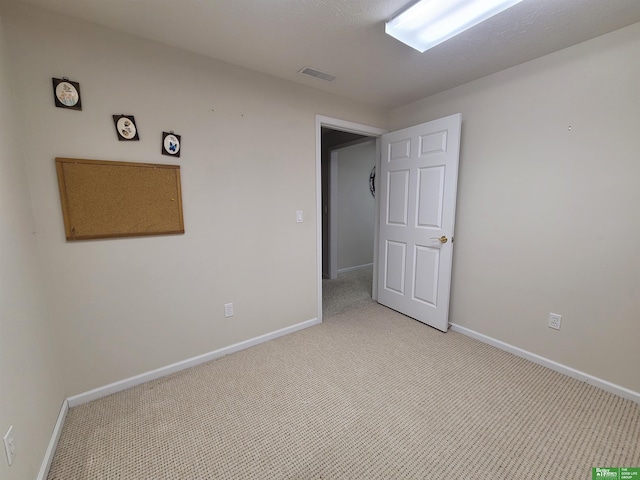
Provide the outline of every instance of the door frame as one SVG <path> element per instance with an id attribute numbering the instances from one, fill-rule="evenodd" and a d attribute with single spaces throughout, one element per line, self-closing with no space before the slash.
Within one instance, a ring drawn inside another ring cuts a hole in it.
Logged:
<path id="1" fill-rule="evenodd" d="M 380 137 L 388 131 L 375 127 L 317 114 L 316 119 L 316 224 L 317 238 L 316 269 L 318 308 L 318 323 L 322 323 L 322 235 L 322 170 L 321 166 L 322 158 L 322 151 L 321 147 L 322 141 L 321 128 L 325 127 L 341 131 L 363 135 L 376 138 L 376 171 L 380 171 Z M 377 301 L 377 255 L 374 254 L 373 265 L 373 281 L 372 298 Z M 379 225 L 376 220 L 374 231 L 374 253 L 378 248 Z M 379 215 L 379 198 L 375 196 L 375 214 L 377 219 Z"/>

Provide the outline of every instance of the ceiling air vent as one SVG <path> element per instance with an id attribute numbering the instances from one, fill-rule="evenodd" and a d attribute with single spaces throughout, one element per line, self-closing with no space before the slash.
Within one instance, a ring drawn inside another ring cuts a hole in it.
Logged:
<path id="1" fill-rule="evenodd" d="M 321 79 L 327 81 L 332 81 L 336 78 L 335 76 L 318 70 L 308 66 L 306 66 L 297 72 L 299 73 Z"/>

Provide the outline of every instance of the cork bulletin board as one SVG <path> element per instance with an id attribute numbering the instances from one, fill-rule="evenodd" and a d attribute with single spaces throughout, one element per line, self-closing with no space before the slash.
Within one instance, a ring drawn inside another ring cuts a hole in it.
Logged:
<path id="1" fill-rule="evenodd" d="M 67 240 L 76 240 L 184 233 L 184 225 L 181 194 L 180 167 L 176 165 L 152 164 L 113 161 L 55 158 L 66 236 Z"/>

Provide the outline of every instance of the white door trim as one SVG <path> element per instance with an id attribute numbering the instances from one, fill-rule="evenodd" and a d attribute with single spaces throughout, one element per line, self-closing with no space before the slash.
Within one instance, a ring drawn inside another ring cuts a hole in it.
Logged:
<path id="1" fill-rule="evenodd" d="M 322 322 L 322 194 L 321 147 L 321 131 L 322 127 L 326 127 L 342 131 L 375 137 L 378 137 L 376 149 L 378 153 L 376 163 L 378 172 L 380 159 L 379 152 L 379 137 L 388 131 L 375 127 L 316 114 L 316 226 L 317 234 L 316 238 L 317 248 L 316 260 L 317 268 L 316 276 L 317 280 L 318 316 L 318 322 Z M 374 283 L 373 292 L 377 292 L 377 261 L 374 254 L 374 275 L 373 279 Z M 377 221 L 374 235 L 374 248 L 377 248 L 378 226 Z M 378 199 L 376 196 L 376 219 L 378 216 Z"/>

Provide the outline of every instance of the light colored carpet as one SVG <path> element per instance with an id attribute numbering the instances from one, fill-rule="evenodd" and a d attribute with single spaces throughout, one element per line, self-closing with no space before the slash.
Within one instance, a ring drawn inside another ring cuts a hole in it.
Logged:
<path id="1" fill-rule="evenodd" d="M 332 317 L 319 325 L 69 410 L 48 480 L 101 479 L 441 479 L 589 479 L 594 466 L 640 466 L 640 405 L 552 371 L 454 332 L 442 333 L 376 304 Z"/>
<path id="2" fill-rule="evenodd" d="M 323 319 L 358 308 L 374 303 L 371 297 L 372 289 L 373 265 L 366 267 L 338 274 L 337 279 L 322 279 Z"/>

